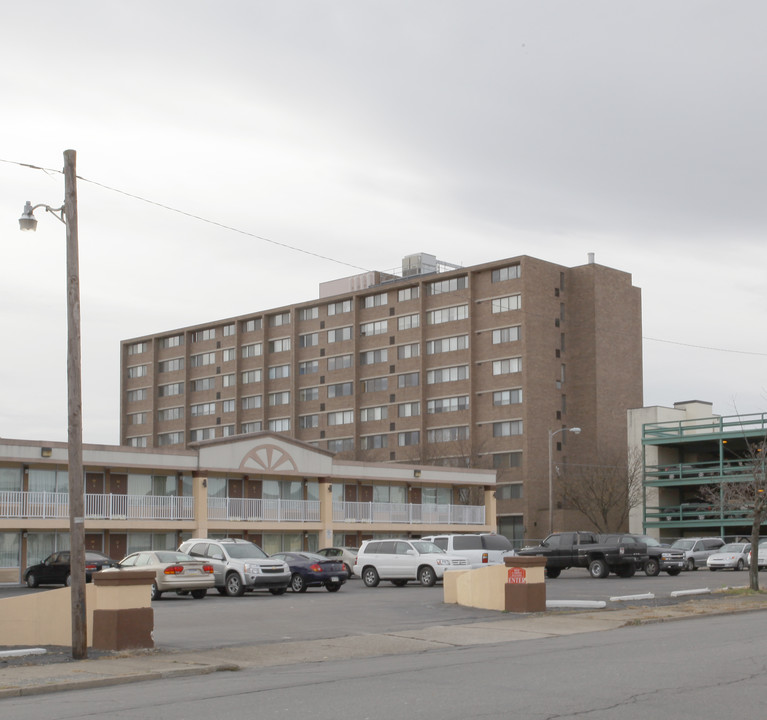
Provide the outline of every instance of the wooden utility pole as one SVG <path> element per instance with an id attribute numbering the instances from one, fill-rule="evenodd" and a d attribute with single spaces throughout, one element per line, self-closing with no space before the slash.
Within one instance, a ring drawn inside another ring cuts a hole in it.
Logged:
<path id="1" fill-rule="evenodd" d="M 64 153 L 64 169 L 65 191 L 64 214 L 66 222 L 67 292 L 68 342 L 67 352 L 68 384 L 68 465 L 70 532 L 70 562 L 72 641 L 72 654 L 75 659 L 87 658 L 87 636 L 85 590 L 84 483 L 82 447 L 81 337 L 80 324 L 79 260 L 76 173 L 76 151 L 67 149 Z"/>

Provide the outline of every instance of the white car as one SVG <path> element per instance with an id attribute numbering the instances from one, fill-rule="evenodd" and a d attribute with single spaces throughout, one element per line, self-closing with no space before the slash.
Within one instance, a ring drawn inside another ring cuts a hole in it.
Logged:
<path id="1" fill-rule="evenodd" d="M 516 555 L 510 540 L 504 536 L 492 533 L 476 533 L 472 534 L 450 534 L 426 536 L 421 539 L 432 541 L 447 553 L 461 556 L 468 560 L 472 568 L 477 568 L 489 565 L 504 564 L 504 557 Z"/>
<path id="2" fill-rule="evenodd" d="M 397 586 L 404 586 L 407 582 L 416 580 L 425 586 L 433 586 L 449 569 L 470 569 L 470 563 L 466 558 L 446 553 L 434 543 L 424 540 L 394 539 L 372 540 L 363 542 L 359 550 L 353 572 L 362 579 L 367 587 L 376 587 L 381 580 L 388 580 Z"/>
<path id="3" fill-rule="evenodd" d="M 758 542 L 757 563 L 758 571 L 767 568 L 767 539 L 763 539 Z M 752 560 L 752 551 L 749 549 L 748 556 L 748 563 L 750 564 Z"/>
<path id="4" fill-rule="evenodd" d="M 749 564 L 749 556 L 751 547 L 750 543 L 738 542 L 740 543 L 730 543 L 723 546 L 716 552 L 707 558 L 707 566 L 709 570 L 714 571 L 723 568 L 729 568 L 740 571 L 744 570 Z"/>

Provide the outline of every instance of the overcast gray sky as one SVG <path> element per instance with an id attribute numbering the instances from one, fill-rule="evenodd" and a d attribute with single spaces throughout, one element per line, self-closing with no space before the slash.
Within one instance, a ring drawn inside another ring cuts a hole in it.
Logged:
<path id="1" fill-rule="evenodd" d="M 6 2 L 0 10 L 0 161 L 0 191 L 0 437 L 63 440 L 67 439 L 65 236 L 62 224 L 38 211 L 38 232 L 21 234 L 16 223 L 25 201 L 60 205 L 64 178 L 14 163 L 61 169 L 65 148 L 78 152 L 79 198 L 85 442 L 116 443 L 119 439 L 119 340 L 315 298 L 319 282 L 353 274 L 354 268 L 266 242 L 262 237 L 366 269 L 395 269 L 404 255 L 424 251 L 450 262 L 468 265 L 524 254 L 574 267 L 594 251 L 597 262 L 629 272 L 643 293 L 645 405 L 708 399 L 719 414 L 767 412 L 767 333 L 765 329 L 767 237 L 767 4 L 763 0 L 521 1 L 234 1 Z M 99 183 L 251 233 L 241 235 L 95 185 Z"/>

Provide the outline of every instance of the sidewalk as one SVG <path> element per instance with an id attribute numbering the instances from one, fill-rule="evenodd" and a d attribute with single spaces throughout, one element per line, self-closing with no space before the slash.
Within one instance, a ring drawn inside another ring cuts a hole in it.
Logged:
<path id="1" fill-rule="evenodd" d="M 0 698 L 31 695 L 252 668 L 411 653 L 442 648 L 490 644 L 602 631 L 630 625 L 677 620 L 692 617 L 767 609 L 767 596 L 724 596 L 710 595 L 659 607 L 630 606 L 614 610 L 590 611 L 551 611 L 529 615 L 500 615 L 498 620 L 447 626 L 436 625 L 414 630 L 380 634 L 360 635 L 320 640 L 215 648 L 203 651 L 141 650 L 118 653 L 96 653 L 89 650 L 90 658 L 78 661 L 72 660 L 68 649 L 57 648 L 58 661 L 38 656 L 16 658 L 3 668 L 4 657 L 0 651 Z"/>

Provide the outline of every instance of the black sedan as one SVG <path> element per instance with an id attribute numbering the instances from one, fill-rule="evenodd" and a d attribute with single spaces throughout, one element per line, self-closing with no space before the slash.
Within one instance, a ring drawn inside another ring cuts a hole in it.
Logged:
<path id="1" fill-rule="evenodd" d="M 39 585 L 58 584 L 66 586 L 70 586 L 70 551 L 60 551 L 51 554 L 41 563 L 27 567 L 22 578 L 29 588 L 34 588 Z M 90 582 L 92 574 L 106 568 L 116 567 L 118 563 L 102 553 L 96 551 L 86 550 L 85 555 L 86 582 Z"/>
<path id="2" fill-rule="evenodd" d="M 337 592 L 349 577 L 342 560 L 329 558 L 310 552 L 281 552 L 270 556 L 282 560 L 288 564 L 291 572 L 291 579 L 290 586 L 293 592 L 304 593 L 308 587 L 317 586 L 323 586 L 330 592 Z"/>

